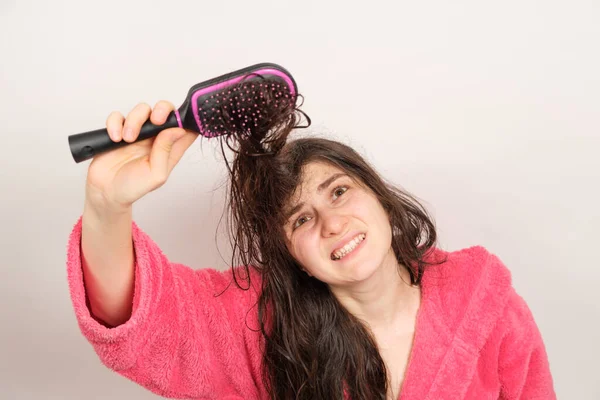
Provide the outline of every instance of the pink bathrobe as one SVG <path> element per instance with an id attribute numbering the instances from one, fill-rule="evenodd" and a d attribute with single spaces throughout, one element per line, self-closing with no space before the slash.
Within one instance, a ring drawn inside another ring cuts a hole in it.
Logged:
<path id="1" fill-rule="evenodd" d="M 194 269 L 168 260 L 151 238 L 133 222 L 133 238 L 136 257 L 135 271 L 136 281 L 132 316 L 126 323 L 110 329 L 93 318 L 87 305 L 80 254 L 81 216 L 69 237 L 67 265 L 70 293 L 79 328 L 105 366 L 159 395 L 170 398 L 247 400 L 267 398 L 261 377 L 257 307 L 253 307 L 257 298 L 256 290 L 241 291 L 231 280 L 231 270 Z M 497 257 L 478 246 L 452 252 L 436 249 L 434 256 L 448 256 L 448 261 L 442 265 L 429 267 L 423 277 L 421 307 L 419 311 L 414 346 L 399 399 L 433 400 L 458 399 L 556 399 L 552 378 L 543 340 L 526 302 L 512 289 L 510 272 Z M 259 287 L 259 276 L 253 273 L 253 286 Z M 222 296 L 214 297 L 229 285 Z"/>

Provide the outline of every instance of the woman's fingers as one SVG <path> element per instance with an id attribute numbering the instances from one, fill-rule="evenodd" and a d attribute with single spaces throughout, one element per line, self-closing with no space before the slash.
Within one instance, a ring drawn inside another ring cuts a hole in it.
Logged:
<path id="1" fill-rule="evenodd" d="M 125 119 L 123 115 L 119 111 L 115 111 L 110 113 L 106 121 L 106 128 L 108 132 L 111 139 L 115 142 L 120 142 L 122 138 L 122 131 L 123 123 Z"/>
<path id="2" fill-rule="evenodd" d="M 162 101 L 157 102 L 154 108 L 150 117 L 151 122 L 156 125 L 161 125 L 165 123 L 170 112 L 174 110 L 175 106 L 170 102 L 165 100 L 160 100 Z"/>
<path id="3" fill-rule="evenodd" d="M 112 112 L 107 119 L 106 124 L 106 128 L 112 140 L 116 142 L 124 140 L 130 143 L 134 142 L 138 138 L 142 125 L 149 119 L 154 125 L 161 125 L 165 123 L 170 112 L 174 110 L 175 106 L 170 102 L 166 100 L 159 100 L 152 110 L 147 103 L 140 103 L 132 109 L 126 118 L 118 111 Z"/>
<path id="4" fill-rule="evenodd" d="M 134 142 L 137 138 L 141 129 L 141 126 L 147 121 L 150 114 L 152 110 L 148 104 L 144 103 L 140 103 L 131 110 L 126 119 L 123 128 L 123 134 L 122 136 L 124 140 L 130 143 Z"/>

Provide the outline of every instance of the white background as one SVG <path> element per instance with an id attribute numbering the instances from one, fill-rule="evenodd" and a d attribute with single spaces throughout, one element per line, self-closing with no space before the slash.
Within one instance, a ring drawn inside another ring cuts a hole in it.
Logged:
<path id="1" fill-rule="evenodd" d="M 179 106 L 191 85 L 258 62 L 276 62 L 291 71 L 306 99 L 304 109 L 313 119 L 311 133 L 345 141 L 367 157 L 386 177 L 418 196 L 431 211 L 439 228 L 440 246 L 450 251 L 478 244 L 497 254 L 513 272 L 514 284 L 531 308 L 545 340 L 559 399 L 599 399 L 600 313 L 598 238 L 600 187 L 600 4 L 596 1 L 380 1 L 356 2 L 337 0 L 323 1 L 32 1 L 0 0 L 0 117 L 3 155 L 0 159 L 0 240 L 3 260 L 0 272 L 0 399 L 151 399 L 157 397 L 105 368 L 79 332 L 70 303 L 65 267 L 67 238 L 82 210 L 88 161 L 77 165 L 70 156 L 67 135 L 104 127 L 106 116 L 115 109 L 125 114 L 138 103 L 167 99 Z M 172 260 L 196 267 L 227 268 L 230 252 L 221 218 L 226 170 L 214 141 L 196 141 L 163 187 L 135 204 L 134 218 Z"/>

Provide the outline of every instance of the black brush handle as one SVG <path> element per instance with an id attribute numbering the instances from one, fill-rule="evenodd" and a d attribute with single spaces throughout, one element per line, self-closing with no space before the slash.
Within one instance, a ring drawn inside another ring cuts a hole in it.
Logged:
<path id="1" fill-rule="evenodd" d="M 109 135 L 107 129 L 100 129 L 72 135 L 68 137 L 70 149 L 74 160 L 77 163 L 90 159 L 99 154 L 131 144 L 122 139 L 120 142 L 114 142 Z M 156 136 L 162 131 L 169 128 L 179 127 L 179 123 L 175 112 L 174 111 L 169 114 L 167 121 L 162 125 L 155 125 L 149 120 L 142 125 L 138 138 L 133 143 L 148 139 Z"/>

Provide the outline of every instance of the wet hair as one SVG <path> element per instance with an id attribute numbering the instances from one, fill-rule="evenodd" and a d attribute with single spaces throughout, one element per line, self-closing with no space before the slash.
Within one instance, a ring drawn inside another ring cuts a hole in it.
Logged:
<path id="1" fill-rule="evenodd" d="M 436 245 L 436 230 L 432 219 L 415 197 L 384 180 L 368 162 L 352 148 L 337 141 L 315 137 L 288 139 L 293 131 L 310 126 L 310 119 L 295 102 L 283 107 L 273 107 L 274 101 L 267 100 L 260 110 L 269 117 L 268 123 L 250 127 L 233 126 L 221 139 L 221 148 L 226 158 L 225 145 L 234 152 L 234 159 L 227 163 L 230 178 L 226 204 L 233 249 L 232 265 L 241 265 L 245 270 L 244 279 L 250 279 L 249 267 L 258 271 L 261 281 L 257 307 L 264 348 L 262 367 L 264 383 L 271 399 L 342 399 L 345 391 L 353 399 L 385 399 L 389 384 L 386 369 L 373 336 L 367 326 L 343 307 L 326 284 L 306 274 L 287 249 L 284 227 L 284 214 L 302 178 L 303 168 L 313 161 L 324 162 L 339 168 L 361 183 L 375 195 L 388 215 L 392 229 L 392 247 L 399 264 L 407 268 L 413 285 L 419 285 L 427 265 L 426 254 Z M 234 272 L 234 278 L 239 288 L 246 289 L 248 284 L 240 285 Z M 307 123 L 301 126 L 303 116 Z"/>

